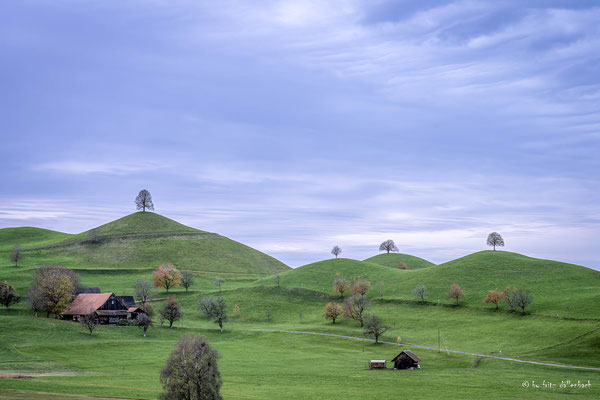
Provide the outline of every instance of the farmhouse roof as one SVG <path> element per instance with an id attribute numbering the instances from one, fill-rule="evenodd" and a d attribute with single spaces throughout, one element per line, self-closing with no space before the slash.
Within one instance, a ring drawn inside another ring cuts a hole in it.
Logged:
<path id="1" fill-rule="evenodd" d="M 132 312 L 139 312 L 139 311 L 143 312 L 144 311 L 140 308 L 136 306 L 132 307 L 129 307 L 127 310 L 127 312 L 131 313 Z"/>
<path id="2" fill-rule="evenodd" d="M 415 362 L 417 362 L 421 361 L 421 359 L 415 355 L 415 354 L 408 350 L 404 350 L 393 359 L 391 360 L 394 361 L 403 354 L 405 354 Z"/>
<path id="3" fill-rule="evenodd" d="M 137 306 L 136 305 L 134 297 L 135 296 L 128 296 L 117 296 L 117 297 L 126 308 Z"/>
<path id="4" fill-rule="evenodd" d="M 69 309 L 60 314 L 64 315 L 87 315 L 92 313 L 102 306 L 106 303 L 113 293 L 84 293 L 78 295 L 72 303 Z"/>
<path id="5" fill-rule="evenodd" d="M 97 294 L 101 293 L 101 290 L 99 286 L 91 286 L 87 287 L 85 286 L 81 286 L 76 288 L 76 295 L 86 293 L 97 293 Z"/>

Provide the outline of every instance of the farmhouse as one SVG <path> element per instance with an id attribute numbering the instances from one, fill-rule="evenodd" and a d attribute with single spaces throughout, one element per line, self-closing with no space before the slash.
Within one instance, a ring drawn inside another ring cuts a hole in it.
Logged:
<path id="1" fill-rule="evenodd" d="M 116 324 L 119 320 L 128 319 L 135 319 L 139 313 L 143 311 L 136 306 L 129 307 L 125 304 L 113 293 L 83 293 L 78 295 L 72 303 L 69 309 L 60 314 L 62 319 L 77 321 L 83 316 L 92 314 L 95 315 L 99 323 L 104 324 Z"/>
<path id="2" fill-rule="evenodd" d="M 405 350 L 398 354 L 395 358 L 390 361 L 394 361 L 394 369 L 419 369 L 420 367 L 418 363 L 422 360 L 409 350 Z"/>

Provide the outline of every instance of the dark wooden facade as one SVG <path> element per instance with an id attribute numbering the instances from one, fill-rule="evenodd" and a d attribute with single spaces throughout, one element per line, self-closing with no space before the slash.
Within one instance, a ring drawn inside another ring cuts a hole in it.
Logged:
<path id="1" fill-rule="evenodd" d="M 392 360 L 394 363 L 394 369 L 419 369 L 420 367 L 419 362 L 422 360 L 409 350 L 405 350 L 399 354 Z"/>
<path id="2" fill-rule="evenodd" d="M 78 321 L 82 317 L 86 315 L 94 315 L 99 323 L 104 324 L 117 324 L 119 320 L 136 318 L 139 313 L 144 312 L 137 307 L 128 307 L 113 293 L 95 293 L 91 294 L 85 293 L 77 296 L 73 302 L 70 308 L 61 314 L 62 319 Z"/>

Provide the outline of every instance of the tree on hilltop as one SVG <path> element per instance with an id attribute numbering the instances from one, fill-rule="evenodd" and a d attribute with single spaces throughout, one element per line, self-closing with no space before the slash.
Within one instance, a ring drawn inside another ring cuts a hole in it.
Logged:
<path id="1" fill-rule="evenodd" d="M 135 203 L 138 210 L 142 209 L 141 210 L 145 213 L 146 208 L 150 210 L 154 210 L 154 207 L 151 194 L 150 195 L 149 191 L 144 189 L 140 191 L 135 200 Z"/>
<path id="2" fill-rule="evenodd" d="M 337 260 L 338 256 L 342 253 L 342 251 L 341 247 L 340 247 L 336 245 L 336 246 L 333 247 L 331 251 L 331 254 L 333 254 Z"/>
<path id="3" fill-rule="evenodd" d="M 379 251 L 385 251 L 389 254 L 391 252 L 397 252 L 399 251 L 395 244 L 393 240 L 387 240 L 383 242 L 382 242 L 379 248 Z"/>
<path id="4" fill-rule="evenodd" d="M 504 246 L 504 241 L 502 237 L 499 233 L 495 232 L 493 232 L 488 235 L 487 241 L 487 245 L 489 246 L 493 246 L 493 250 L 495 251 L 495 247 L 497 246 L 502 247 Z"/>

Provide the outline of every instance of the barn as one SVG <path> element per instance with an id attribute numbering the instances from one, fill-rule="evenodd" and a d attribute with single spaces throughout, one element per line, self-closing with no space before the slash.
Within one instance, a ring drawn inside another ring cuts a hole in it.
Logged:
<path id="1" fill-rule="evenodd" d="M 390 361 L 394 362 L 394 369 L 420 369 L 419 361 L 422 360 L 409 350 L 404 350 L 393 359 Z"/>
<path id="2" fill-rule="evenodd" d="M 116 324 L 119 320 L 136 318 L 141 311 L 138 307 L 128 307 L 113 293 L 83 293 L 78 295 L 72 303 L 69 309 L 60 314 L 62 319 L 78 321 L 82 316 L 94 314 L 100 324 Z"/>

